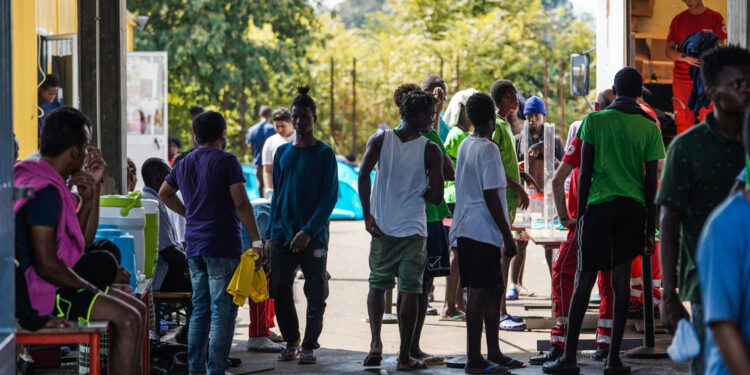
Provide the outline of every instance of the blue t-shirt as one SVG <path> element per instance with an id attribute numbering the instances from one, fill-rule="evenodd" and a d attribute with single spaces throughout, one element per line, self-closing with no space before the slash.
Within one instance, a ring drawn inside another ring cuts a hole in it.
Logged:
<path id="1" fill-rule="evenodd" d="M 39 107 L 43 110 L 43 115 L 38 118 L 38 136 L 41 136 L 41 134 L 43 123 L 47 115 L 55 109 L 61 106 L 61 105 L 57 99 L 56 99 L 51 102 L 44 102 L 38 103 Z"/>
<path id="2" fill-rule="evenodd" d="M 750 250 L 750 203 L 742 192 L 737 192 L 726 199 L 714 210 L 704 226 L 698 247 L 698 267 L 706 325 L 720 321 L 730 321 L 736 324 L 746 343 L 750 343 Z M 729 374 L 728 369 L 708 328 L 705 349 L 707 374 Z"/>
<path id="3" fill-rule="evenodd" d="M 444 143 L 451 129 L 449 125 L 443 121 L 443 112 L 440 113 L 439 122 L 439 127 L 438 132 L 439 136 L 443 143 Z"/>
<path id="4" fill-rule="evenodd" d="M 268 121 L 264 121 L 252 126 L 249 130 L 246 142 L 252 146 L 252 151 L 255 168 L 262 168 L 262 150 L 265 142 L 268 138 L 276 133 L 275 129 L 272 123 Z"/>
<path id="5" fill-rule="evenodd" d="M 334 151 L 325 143 L 318 141 L 313 147 L 297 147 L 289 143 L 280 146 L 274 155 L 273 176 L 274 193 L 272 199 L 269 228 L 265 238 L 290 242 L 301 229 L 323 245 L 327 245 L 329 236 L 328 229 L 330 216 L 338 199 L 338 169 Z"/>
<path id="6" fill-rule="evenodd" d="M 30 199 L 17 213 L 15 217 L 15 248 L 16 258 L 20 264 L 19 268 L 23 273 L 32 263 L 32 256 L 30 232 L 31 225 L 40 225 L 55 228 L 57 225 L 58 213 L 60 209 L 59 196 L 57 191 L 54 187 L 50 186 L 40 190 L 35 193 L 34 198 Z"/>
<path id="7" fill-rule="evenodd" d="M 187 257 L 204 256 L 227 258 L 239 257 L 242 253 L 242 246 L 240 224 L 229 189 L 232 184 L 246 182 L 241 166 L 237 157 L 218 148 L 205 148 L 201 147 L 193 151 L 175 166 L 171 173 L 167 176 L 166 181 L 170 186 L 181 191 L 186 209 L 186 224 L 185 237 Z"/>

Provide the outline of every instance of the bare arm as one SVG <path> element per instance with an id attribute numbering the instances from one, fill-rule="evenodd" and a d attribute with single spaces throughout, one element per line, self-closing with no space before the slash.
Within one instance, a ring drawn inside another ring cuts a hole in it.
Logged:
<path id="1" fill-rule="evenodd" d="M 674 61 L 680 61 L 685 62 L 693 66 L 700 67 L 700 60 L 696 58 L 688 56 L 683 57 L 681 52 L 677 51 L 677 44 L 669 40 L 665 48 L 665 53 L 667 57 Z"/>
<path id="2" fill-rule="evenodd" d="M 521 208 L 526 209 L 529 205 L 530 201 L 528 195 L 520 184 L 516 182 L 511 179 L 507 179 L 508 188 L 512 189 L 519 197 L 521 201 Z M 533 181 L 533 178 L 530 179 Z"/>
<path id="3" fill-rule="evenodd" d="M 569 227 L 574 222 L 575 218 L 569 218 L 568 215 L 566 204 L 564 187 L 566 179 L 574 169 L 572 165 L 565 162 L 562 162 L 554 174 L 552 184 L 552 188 L 555 206 L 557 213 L 562 225 Z"/>
<path id="4" fill-rule="evenodd" d="M 371 214 L 370 208 L 371 186 L 371 180 L 370 176 L 379 159 L 384 136 L 384 132 L 371 137 L 368 141 L 367 148 L 362 160 L 358 177 L 358 188 L 366 229 L 370 234 L 377 237 L 383 234 L 377 226 L 374 218 Z"/>
<path id="5" fill-rule="evenodd" d="M 170 185 L 165 181 L 160 188 L 158 195 L 164 204 L 171 210 L 180 215 L 184 217 L 186 214 L 186 209 L 183 203 L 176 194 L 177 194 L 178 190 Z"/>
<path id="6" fill-rule="evenodd" d="M 246 193 L 244 182 L 238 182 L 229 186 L 229 190 L 237 215 L 247 231 L 252 242 L 261 241 L 261 238 L 257 224 L 253 208 L 247 196 L 247 191 Z"/>
<path id="7" fill-rule="evenodd" d="M 709 324 L 715 342 L 718 347 L 724 362 L 732 374 L 739 374 L 746 373 L 750 365 L 750 344 L 743 337 L 737 325 L 731 321 L 717 321 Z"/>
<path id="8" fill-rule="evenodd" d="M 451 181 L 455 181 L 455 169 L 449 155 L 445 154 L 447 155 L 443 155 L 443 174 L 445 178 L 445 180 Z"/>
<path id="9" fill-rule="evenodd" d="M 440 204 L 443 199 L 444 188 L 443 165 L 443 159 L 439 147 L 433 143 L 428 142 L 425 151 L 426 164 L 428 176 L 429 185 L 427 190 L 423 196 L 426 201 L 433 204 Z"/>
<path id="10" fill-rule="evenodd" d="M 272 163 L 267 165 L 263 165 L 263 172 L 264 190 L 264 194 L 268 191 L 273 191 L 273 167 Z"/>
<path id="11" fill-rule="evenodd" d="M 665 206 L 661 206 L 660 225 L 660 256 L 663 286 L 663 308 L 662 321 L 665 326 L 673 332 L 675 332 L 680 318 L 688 318 L 688 313 L 680 301 L 677 294 L 677 262 L 679 251 L 679 239 L 681 212 Z"/>
<path id="12" fill-rule="evenodd" d="M 594 147 L 590 144 L 584 141 L 581 148 L 582 156 L 580 170 L 578 187 L 579 189 L 578 212 L 578 218 L 582 217 L 586 207 L 590 190 L 593 171 L 593 164 L 595 153 Z"/>
<path id="13" fill-rule="evenodd" d="M 98 290 L 95 286 L 81 278 L 70 268 L 59 259 L 57 255 L 57 243 L 56 239 L 55 228 L 37 225 L 32 225 L 30 231 L 32 242 L 32 252 L 35 271 L 44 279 L 55 286 L 63 287 L 80 288 L 94 291 Z"/>
<path id="14" fill-rule="evenodd" d="M 658 161 L 656 160 L 645 162 L 645 168 L 646 172 L 645 177 L 645 195 L 647 216 L 646 233 L 647 242 L 646 244 L 645 255 L 651 256 L 655 249 L 655 239 L 654 239 L 656 228 L 656 209 L 655 198 L 658 184 L 657 181 L 657 171 Z"/>
<path id="15" fill-rule="evenodd" d="M 508 258 L 514 257 L 517 251 L 515 242 L 512 236 L 510 225 L 504 211 L 499 195 L 500 194 L 499 189 L 492 189 L 488 190 L 483 190 L 483 196 L 486 204 L 495 223 L 499 229 L 502 235 L 504 244 L 504 250 L 503 255 Z"/>

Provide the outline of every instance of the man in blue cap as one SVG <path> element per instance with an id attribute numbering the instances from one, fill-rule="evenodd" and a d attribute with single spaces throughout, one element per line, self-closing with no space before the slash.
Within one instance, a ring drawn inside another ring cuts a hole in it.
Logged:
<path id="1" fill-rule="evenodd" d="M 544 124 L 547 114 L 543 99 L 532 95 L 524 104 L 523 114 L 528 124 L 519 134 L 515 135 L 516 153 L 519 162 L 523 162 L 528 155 L 528 166 L 526 172 L 530 174 L 537 183 L 539 188 L 544 189 Z M 522 285 L 523 271 L 525 260 L 525 252 L 528 242 L 521 233 L 516 242 L 518 253 L 511 263 L 511 281 L 505 298 L 511 300 L 517 299 L 519 295 L 524 296 L 535 296 L 535 293 L 528 290 Z M 562 160 L 564 149 L 561 138 L 555 134 L 555 164 Z M 551 269 L 553 248 L 545 245 L 545 255 L 551 275 Z M 526 150 L 521 149 L 521 138 L 524 132 L 528 132 L 528 145 Z M 536 187 L 532 186 L 533 192 L 538 193 L 544 193 L 544 191 L 536 191 Z"/>

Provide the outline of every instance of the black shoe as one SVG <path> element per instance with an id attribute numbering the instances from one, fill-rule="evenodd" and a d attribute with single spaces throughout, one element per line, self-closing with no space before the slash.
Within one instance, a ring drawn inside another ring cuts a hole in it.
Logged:
<path id="1" fill-rule="evenodd" d="M 534 365 L 542 365 L 547 362 L 551 362 L 556 360 L 563 354 L 563 350 L 557 345 L 552 345 L 549 351 L 545 354 L 529 358 L 529 364 Z"/>
<path id="2" fill-rule="evenodd" d="M 228 357 L 229 361 L 229 367 L 237 367 L 241 365 L 242 363 L 241 359 L 236 357 Z"/>
<path id="3" fill-rule="evenodd" d="M 564 357 L 561 357 L 556 360 L 552 362 L 548 362 L 543 365 L 543 372 L 547 374 L 566 375 L 578 375 L 580 372 L 580 368 L 575 364 L 568 364 L 564 362 Z"/>
<path id="4" fill-rule="evenodd" d="M 595 351 L 591 356 L 592 360 L 598 361 L 602 361 L 606 359 L 609 353 L 609 349 L 602 349 L 600 348 Z"/>

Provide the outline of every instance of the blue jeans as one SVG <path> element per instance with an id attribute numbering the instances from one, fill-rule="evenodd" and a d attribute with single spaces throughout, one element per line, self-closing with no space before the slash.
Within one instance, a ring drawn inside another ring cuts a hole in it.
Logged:
<path id="1" fill-rule="evenodd" d="M 195 256 L 187 259 L 193 291 L 192 302 L 193 307 L 188 335 L 188 372 L 193 373 L 205 373 L 207 369 L 209 374 L 224 374 L 229 363 L 228 359 L 233 338 L 235 321 L 237 314 L 238 306 L 233 303 L 233 297 L 225 291 L 239 263 L 239 258 L 226 258 Z M 206 367 L 206 348 L 210 335 L 210 344 L 208 351 L 208 364 Z"/>
<path id="2" fill-rule="evenodd" d="M 689 375 L 701 375 L 705 373 L 706 357 L 705 347 L 706 343 L 706 325 L 704 319 L 704 309 L 701 303 L 691 303 L 691 323 L 697 334 L 701 346 L 699 355 L 691 360 Z"/>

